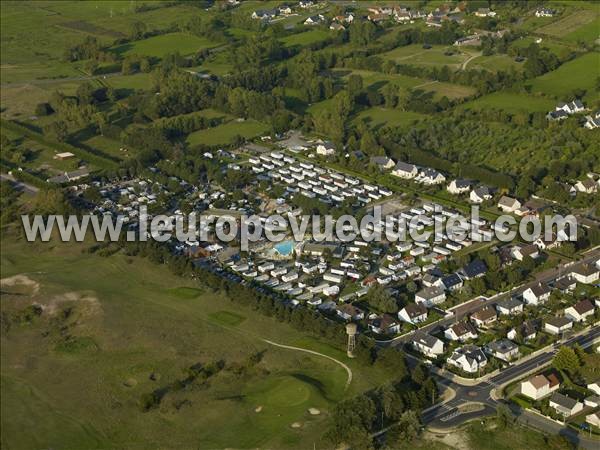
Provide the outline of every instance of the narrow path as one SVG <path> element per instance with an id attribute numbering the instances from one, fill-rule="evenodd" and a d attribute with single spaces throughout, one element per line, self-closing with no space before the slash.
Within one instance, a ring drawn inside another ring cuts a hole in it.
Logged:
<path id="1" fill-rule="evenodd" d="M 463 71 L 465 70 L 469 62 L 478 57 L 482 55 L 481 53 L 476 53 L 478 54 L 473 55 L 463 62 L 460 69 Z"/>
<path id="2" fill-rule="evenodd" d="M 429 81 L 418 85 L 413 87 L 413 89 L 417 89 L 422 87 L 437 83 L 439 83 L 438 79 L 433 81 Z"/>
<path id="3" fill-rule="evenodd" d="M 346 389 L 348 388 L 352 380 L 353 375 L 351 370 L 349 366 L 342 362 L 328 355 L 311 350 L 306 349 L 298 347 L 290 346 L 281 344 L 265 339 L 262 340 L 269 344 L 277 347 L 282 348 L 304 352 L 326 358 L 336 363 L 341 366 L 347 371 L 348 377 L 345 388 Z"/>

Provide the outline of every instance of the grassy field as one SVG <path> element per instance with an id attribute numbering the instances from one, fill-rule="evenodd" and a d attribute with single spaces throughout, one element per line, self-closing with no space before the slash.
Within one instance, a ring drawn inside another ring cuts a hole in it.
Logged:
<path id="1" fill-rule="evenodd" d="M 381 55 L 381 56 L 401 64 L 430 67 L 435 66 L 440 67 L 446 65 L 456 69 L 472 55 L 464 50 L 459 50 L 455 47 L 449 46 L 435 45 L 428 49 L 424 49 L 422 45 L 416 44 L 400 47 Z M 445 55 L 446 51 L 451 51 L 452 55 Z"/>
<path id="2" fill-rule="evenodd" d="M 589 9 L 579 9 L 563 17 L 537 29 L 536 32 L 564 39 L 575 42 L 579 40 L 591 42 L 599 37 L 600 21 L 600 17 L 597 10 Z"/>
<path id="3" fill-rule="evenodd" d="M 554 107 L 556 102 L 552 99 L 520 93 L 514 93 L 505 91 L 501 91 L 483 96 L 473 101 L 461 105 L 460 108 L 476 110 L 489 109 L 489 108 L 500 109 L 510 113 L 525 112 L 546 112 L 550 110 Z"/>
<path id="4" fill-rule="evenodd" d="M 312 30 L 287 36 L 281 39 L 281 41 L 286 47 L 301 46 L 306 46 L 327 39 L 330 35 L 329 33 L 323 30 L 318 30 L 314 29 L 316 30 Z"/>
<path id="5" fill-rule="evenodd" d="M 514 58 L 503 54 L 495 54 L 497 55 L 485 56 L 479 56 L 468 63 L 466 67 L 468 69 L 483 69 L 495 72 L 500 70 L 504 71 L 508 71 L 512 69 L 519 71 L 523 71 L 523 63 L 516 62 Z"/>
<path id="6" fill-rule="evenodd" d="M 217 45 L 208 39 L 185 33 L 178 32 L 156 36 L 150 38 L 113 47 L 113 51 L 121 55 L 128 55 L 133 54 L 157 57 L 162 57 L 167 54 L 178 52 L 182 55 L 187 55 L 192 54 L 202 49 L 209 48 Z"/>
<path id="7" fill-rule="evenodd" d="M 598 93 L 595 89 L 595 85 L 597 76 L 597 68 L 600 67 L 600 53 L 596 52 L 590 52 L 572 61 L 567 62 L 554 71 L 545 74 L 533 80 L 531 84 L 533 92 L 541 92 L 554 97 L 560 100 L 567 100 L 565 97 L 569 95 L 574 89 L 585 89 L 587 92 L 587 99 L 591 100 L 598 97 Z"/>
<path id="8" fill-rule="evenodd" d="M 314 442 L 319 446 L 325 420 L 334 402 L 381 382 L 385 374 L 347 360 L 343 351 L 321 343 L 273 320 L 231 303 L 221 295 L 208 292 L 143 259 L 114 255 L 107 259 L 81 252 L 86 244 L 29 244 L 12 240 L 2 240 L 2 312 L 15 317 L 33 302 L 44 306 L 43 314 L 30 322 L 14 322 L 2 331 L 2 448 L 143 448 L 147 447 L 210 448 L 306 448 Z M 167 392 L 157 409 L 142 413 L 139 406 L 141 396 L 157 389 L 167 389 L 174 381 L 186 378 L 186 368 L 198 363 L 206 364 L 220 359 L 225 362 L 225 369 L 204 382 L 195 382 L 184 390 Z M 346 360 L 352 367 L 354 378 L 349 390 L 345 391 L 346 371 L 324 358 L 269 346 L 261 338 L 317 350 Z M 261 352 L 262 360 L 254 367 L 239 374 L 227 368 L 244 362 L 254 352 Z M 318 408 L 322 414 L 312 417 L 306 410 L 311 407 Z M 20 274 L 27 275 L 12 283 L 5 279 Z M 35 426 L 36 433 L 23 433 L 30 426 Z M 290 426 L 298 421 L 300 428 Z"/>
<path id="9" fill-rule="evenodd" d="M 443 82 L 431 82 L 418 87 L 418 89 L 428 92 L 434 92 L 434 99 L 439 99 L 445 96 L 446 97 L 451 100 L 464 98 L 473 95 L 477 91 L 473 87 Z"/>
<path id="10" fill-rule="evenodd" d="M 41 2 L 29 1 L 2 1 L 0 19 L 0 59 L 2 67 L 2 82 L 21 82 L 44 78 L 81 76 L 74 66 L 62 61 L 62 57 L 66 49 L 76 43 L 82 42 L 86 36 L 96 37 L 103 44 L 108 45 L 118 38 L 126 37 L 134 21 L 144 22 L 149 30 L 164 28 L 175 22 L 188 20 L 191 14 L 197 13 L 198 9 L 188 5 L 173 5 L 166 2 L 152 2 L 152 8 L 145 11 L 135 12 L 135 2 L 95 1 L 54 1 Z"/>
<path id="11" fill-rule="evenodd" d="M 135 90 L 141 89 L 146 90 L 150 89 L 152 84 L 151 75 L 147 73 L 138 73 L 136 74 L 128 75 L 124 75 L 114 76 L 106 79 L 106 83 L 110 86 L 116 89 Z"/>
<path id="12" fill-rule="evenodd" d="M 199 130 L 188 135 L 187 142 L 191 145 L 205 144 L 206 145 L 222 145 L 231 143 L 236 135 L 249 139 L 260 135 L 269 131 L 269 127 L 263 123 L 250 119 L 241 122 L 231 121 L 209 129 Z"/>
<path id="13" fill-rule="evenodd" d="M 415 121 L 425 117 L 424 115 L 410 111 L 403 111 L 395 109 L 388 109 L 380 107 L 373 107 L 360 112 L 356 117 L 355 120 L 364 119 L 370 127 L 377 128 L 384 126 L 393 127 L 399 126 L 404 127 L 410 125 Z"/>

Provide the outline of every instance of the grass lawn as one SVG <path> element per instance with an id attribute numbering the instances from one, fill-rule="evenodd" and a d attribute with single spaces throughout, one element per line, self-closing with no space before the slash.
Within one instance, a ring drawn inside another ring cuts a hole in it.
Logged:
<path id="1" fill-rule="evenodd" d="M 462 105 L 459 107 L 465 109 L 480 110 L 492 108 L 496 109 L 500 109 L 510 113 L 525 112 L 546 112 L 550 110 L 554 107 L 556 102 L 552 99 L 545 97 L 516 93 L 505 91 L 501 91 L 485 95 Z"/>
<path id="2" fill-rule="evenodd" d="M 240 122 L 235 120 L 219 125 L 216 127 L 196 131 L 187 136 L 187 142 L 191 145 L 205 144 L 206 145 L 218 145 L 231 143 L 237 134 L 247 139 L 250 139 L 269 131 L 269 127 L 263 123 L 250 119 Z"/>
<path id="3" fill-rule="evenodd" d="M 587 98 L 598 98 L 598 92 L 594 94 L 597 75 L 597 70 L 600 65 L 600 53 L 596 52 L 591 52 L 564 64 L 554 71 L 545 74 L 533 80 L 531 84 L 533 92 L 541 92 L 554 97 L 560 100 L 567 100 L 567 96 L 575 89 L 583 89 L 587 90 Z"/>
<path id="4" fill-rule="evenodd" d="M 130 447 L 225 448 L 308 448 L 315 442 L 320 449 L 326 445 L 321 439 L 327 415 L 336 401 L 371 387 L 386 375 L 347 359 L 342 348 L 332 347 L 276 321 L 230 302 L 221 294 L 198 290 L 193 281 L 174 277 L 168 270 L 145 259 L 118 254 L 105 258 L 83 252 L 87 244 L 28 243 L 3 235 L 1 266 L 3 278 L 26 273 L 35 286 L 26 289 L 21 285 L 2 285 L 2 311 L 12 317 L 32 302 L 45 305 L 44 313 L 36 319 L 3 329 L 1 339 L 2 448 L 121 448 Z M 262 361 L 242 375 L 226 369 L 205 382 L 198 382 L 181 391 L 168 391 L 157 409 L 142 413 L 138 405 L 141 396 L 185 378 L 187 367 L 222 359 L 226 365 L 241 364 L 254 352 L 262 352 Z M 269 346 L 262 338 L 325 352 L 349 363 L 355 376 L 349 390 L 345 392 L 346 371 L 338 365 L 321 357 Z M 322 415 L 312 417 L 306 410 L 311 407 L 320 408 Z M 35 426 L 36 433 L 22 433 L 26 426 Z M 290 426 L 295 421 L 302 426 L 296 429 Z"/>
<path id="5" fill-rule="evenodd" d="M 451 100 L 464 98 L 475 94 L 476 90 L 475 88 L 468 86 L 444 82 L 430 82 L 432 83 L 427 83 L 418 87 L 418 89 L 428 92 L 434 92 L 434 99 L 439 99 L 445 96 L 446 97 Z"/>
<path id="6" fill-rule="evenodd" d="M 383 57 L 394 61 L 401 64 L 421 66 L 436 66 L 440 67 L 444 65 L 457 69 L 465 61 L 472 55 L 463 50 L 459 50 L 455 47 L 450 46 L 436 45 L 429 49 L 424 49 L 422 45 L 418 44 L 413 44 L 407 46 L 399 47 L 381 55 Z M 443 53 L 450 50 L 453 54 L 448 56 Z"/>
<path id="7" fill-rule="evenodd" d="M 84 143 L 83 144 L 92 148 L 99 150 L 103 153 L 120 159 L 124 159 L 130 156 L 130 154 L 119 149 L 125 147 L 122 143 L 112 139 L 105 136 L 94 136 L 81 142 Z"/>
<path id="8" fill-rule="evenodd" d="M 373 107 L 368 109 L 364 110 L 357 114 L 355 120 L 365 119 L 370 127 L 377 128 L 384 126 L 391 127 L 397 127 L 395 126 L 405 127 L 410 125 L 415 121 L 425 117 L 424 115 L 410 111 L 403 111 L 395 109 L 389 109 L 381 107 Z"/>
<path id="9" fill-rule="evenodd" d="M 105 80 L 107 84 L 116 89 L 137 90 L 141 89 L 144 90 L 149 90 L 152 84 L 151 75 L 148 73 L 137 73 L 130 75 L 121 75 L 110 77 Z"/>
<path id="10" fill-rule="evenodd" d="M 162 57 L 169 53 L 179 52 L 182 55 L 188 55 L 205 48 L 209 48 L 217 45 L 208 39 L 185 33 L 177 32 L 168 34 L 156 36 L 142 40 L 128 43 L 113 47 L 113 51 L 123 56 L 134 54 L 157 57 Z"/>
<path id="11" fill-rule="evenodd" d="M 295 34 L 282 38 L 281 41 L 286 47 L 301 46 L 306 46 L 327 39 L 330 35 L 326 30 L 315 29 Z"/>
<path id="12" fill-rule="evenodd" d="M 479 56 L 469 62 L 467 66 L 468 69 L 482 69 L 489 70 L 494 72 L 499 70 L 506 71 L 513 69 L 517 71 L 523 71 L 523 63 L 516 62 L 514 58 L 503 54 L 495 54 L 497 55 L 483 56 Z"/>

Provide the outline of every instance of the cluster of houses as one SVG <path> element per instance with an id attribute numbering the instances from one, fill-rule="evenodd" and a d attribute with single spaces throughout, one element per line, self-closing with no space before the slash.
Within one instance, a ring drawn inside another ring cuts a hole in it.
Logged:
<path id="1" fill-rule="evenodd" d="M 253 11 L 251 15 L 252 19 L 263 20 L 261 21 L 269 22 L 278 17 L 284 17 L 292 15 L 295 11 L 308 9 L 313 7 L 316 4 L 310 0 L 301 0 L 298 4 L 294 5 L 282 4 L 275 8 L 269 9 L 260 9 Z M 303 22 L 308 25 L 317 23 L 317 21 L 324 21 L 325 19 L 321 14 L 316 16 L 311 16 L 312 20 L 308 22 L 307 21 Z"/>
<path id="2" fill-rule="evenodd" d="M 586 109 L 583 103 L 578 99 L 576 99 L 570 102 L 566 103 L 560 103 L 556 106 L 554 111 L 550 111 L 546 116 L 549 121 L 558 121 L 563 120 L 572 115 L 578 113 L 584 112 Z"/>
<path id="3" fill-rule="evenodd" d="M 586 120 L 584 124 L 584 127 L 591 130 L 593 129 L 600 128 L 600 110 L 595 112 L 593 116 L 589 115 L 585 117 Z"/>
<path id="4" fill-rule="evenodd" d="M 596 308 L 600 308 L 600 299 L 593 300 L 583 299 L 564 309 L 561 315 L 547 318 L 543 320 L 528 320 L 509 330 L 506 334 L 482 347 L 477 346 L 471 343 L 478 338 L 480 333 L 490 329 L 499 318 L 510 318 L 522 315 L 525 306 L 538 307 L 547 302 L 553 289 L 558 289 L 566 294 L 573 291 L 577 283 L 590 284 L 597 282 L 600 276 L 600 260 L 595 265 L 587 264 L 578 265 L 567 275 L 557 280 L 551 285 L 542 283 L 527 288 L 520 298 L 514 297 L 507 298 L 492 305 L 488 304 L 470 315 L 469 320 L 459 321 L 443 329 L 443 336 L 438 337 L 434 335 L 416 332 L 410 341 L 412 348 L 427 358 L 438 358 L 447 352 L 446 346 L 451 343 L 465 344 L 452 351 L 446 360 L 447 365 L 468 374 L 479 373 L 487 364 L 490 356 L 508 364 L 520 357 L 519 345 L 514 342 L 518 336 L 525 341 L 535 339 L 539 331 L 543 331 L 549 335 L 561 336 L 570 331 L 575 323 L 586 321 L 595 314 Z M 400 319 L 415 325 L 427 320 L 426 300 L 422 299 L 414 304 L 407 305 L 398 315 Z"/>
<path id="5" fill-rule="evenodd" d="M 343 203 L 346 199 L 356 200 L 362 205 L 391 196 L 393 192 L 383 187 L 365 183 L 358 179 L 341 173 L 331 169 L 326 169 L 312 163 L 297 160 L 293 157 L 276 151 L 250 157 L 249 161 L 252 165 L 252 171 L 257 174 L 258 178 L 285 185 L 288 195 L 300 194 L 305 197 L 315 199 L 331 205 Z M 317 145 L 316 150 L 317 154 L 327 156 L 336 150 L 331 143 L 325 142 Z"/>
<path id="6" fill-rule="evenodd" d="M 570 418 L 583 412 L 586 408 L 588 412 L 585 417 L 585 422 L 596 427 L 600 427 L 600 415 L 598 409 L 600 406 L 600 380 L 586 385 L 586 395 L 579 398 L 572 397 L 567 393 L 560 393 L 561 385 L 557 372 L 550 370 L 543 373 L 534 375 L 521 382 L 519 388 L 519 394 L 536 402 L 540 402 L 548 400 L 548 406 L 553 410 L 555 415 L 565 421 Z"/>
<path id="7" fill-rule="evenodd" d="M 391 175 L 408 180 L 412 180 L 419 183 L 427 185 L 435 185 L 443 183 L 447 178 L 440 172 L 434 169 L 425 167 L 421 167 L 401 161 L 395 162 L 390 158 L 381 156 L 371 158 L 371 163 L 375 165 L 382 170 L 390 170 Z"/>

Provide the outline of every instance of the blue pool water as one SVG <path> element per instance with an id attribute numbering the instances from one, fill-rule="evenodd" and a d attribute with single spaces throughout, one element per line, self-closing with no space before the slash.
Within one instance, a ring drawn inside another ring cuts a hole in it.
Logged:
<path id="1" fill-rule="evenodd" d="M 274 247 L 277 252 L 281 255 L 283 256 L 287 256 L 291 254 L 293 250 L 293 241 L 282 241 L 282 242 L 275 245 Z"/>

